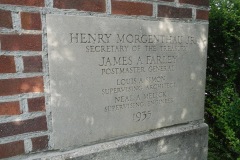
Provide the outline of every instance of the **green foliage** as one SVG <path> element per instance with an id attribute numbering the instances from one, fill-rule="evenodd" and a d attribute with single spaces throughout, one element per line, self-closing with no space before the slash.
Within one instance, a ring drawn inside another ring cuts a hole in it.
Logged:
<path id="1" fill-rule="evenodd" d="M 207 94 L 206 99 L 206 110 L 205 117 L 210 127 L 209 132 L 209 160 L 240 160 L 240 0 L 210 0 L 211 6 L 209 21 L 210 21 L 209 30 L 208 60 L 207 75 L 207 81 L 206 90 Z"/>

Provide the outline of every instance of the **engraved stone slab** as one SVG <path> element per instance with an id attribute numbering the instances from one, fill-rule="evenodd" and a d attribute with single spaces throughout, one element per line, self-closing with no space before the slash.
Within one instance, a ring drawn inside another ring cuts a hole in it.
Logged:
<path id="1" fill-rule="evenodd" d="M 207 42 L 208 26 L 201 24 L 174 23 L 167 21 L 156 21 L 129 19 L 71 16 L 55 15 L 47 15 L 47 31 L 49 55 L 50 81 L 51 105 L 52 111 L 53 133 L 50 139 L 55 149 L 62 149 L 75 146 L 79 146 L 91 143 L 133 134 L 140 132 L 164 127 L 176 124 L 184 123 L 195 120 L 203 119 L 204 107 L 204 98 Z"/>

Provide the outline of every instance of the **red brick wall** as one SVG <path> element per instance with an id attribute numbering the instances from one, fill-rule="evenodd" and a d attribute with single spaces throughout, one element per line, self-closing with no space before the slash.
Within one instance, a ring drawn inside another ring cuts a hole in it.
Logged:
<path id="1" fill-rule="evenodd" d="M 116 17 L 120 18 L 124 16 L 131 18 L 135 17 L 152 20 L 161 20 L 165 18 L 175 21 L 193 23 L 198 22 L 207 23 L 208 17 L 208 10 L 209 0 L 148 0 L 144 1 L 136 0 L 47 0 L 0 0 L 0 38 L 1 42 L 0 63 L 0 159 L 25 154 L 32 152 L 37 152 L 51 149 L 49 145 L 49 136 L 51 133 L 51 106 L 49 106 L 49 95 L 48 91 L 49 87 L 47 49 L 46 20 L 46 14 L 59 14 L 84 15 L 89 14 L 93 16 L 103 16 Z"/>

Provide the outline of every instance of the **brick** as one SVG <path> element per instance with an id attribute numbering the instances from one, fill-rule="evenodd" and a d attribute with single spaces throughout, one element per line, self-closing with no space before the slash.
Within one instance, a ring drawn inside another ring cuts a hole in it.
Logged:
<path id="1" fill-rule="evenodd" d="M 23 72 L 25 73 L 30 72 L 42 72 L 42 57 L 40 56 L 24 56 L 22 57 L 23 59 L 24 68 Z"/>
<path id="2" fill-rule="evenodd" d="M 2 50 L 13 51 L 42 51 L 42 35 L 24 34 L 20 35 L 16 34 L 1 34 L 0 36 L 1 44 L 1 48 Z"/>
<path id="3" fill-rule="evenodd" d="M 22 141 L 15 141 L 17 142 L 13 142 L 2 144 L 0 144 L 0 159 L 2 158 L 6 158 L 19 155 L 22 154 L 24 154 L 25 150 L 24 149 L 24 142 Z"/>
<path id="4" fill-rule="evenodd" d="M 128 2 L 124 1 L 112 0 L 112 14 L 116 14 L 129 15 L 139 15 L 152 16 L 153 12 L 153 8 L 152 4 L 136 2 Z"/>
<path id="5" fill-rule="evenodd" d="M 10 11 L 0 10 L 0 27 L 9 28 L 13 28 L 12 22 L 12 18 L 11 13 Z"/>
<path id="6" fill-rule="evenodd" d="M 0 0 L 0 4 L 4 4 L 17 5 L 32 6 L 40 7 L 44 7 L 44 0 Z"/>
<path id="7" fill-rule="evenodd" d="M 54 6 L 55 8 L 64 9 L 76 9 L 81 11 L 85 11 L 100 12 L 105 12 L 106 10 L 106 5 L 105 0 L 54 0 Z"/>
<path id="8" fill-rule="evenodd" d="M 200 6 L 204 6 L 208 7 L 209 5 L 209 0 L 179 0 L 179 3 L 188 4 Z"/>
<path id="9" fill-rule="evenodd" d="M 29 78 L 24 78 L 8 79 L 4 79 L 0 80 L 0 96 L 5 96 L 19 94 L 23 93 L 36 92 L 43 92 L 43 77 L 33 77 Z"/>
<path id="10" fill-rule="evenodd" d="M 14 101 L 16 102 L 4 102 L 0 103 L 0 115 L 17 115 L 21 114 L 20 107 L 20 105 L 18 101 Z"/>
<path id="11" fill-rule="evenodd" d="M 35 151 L 33 152 L 37 151 L 46 150 L 48 147 L 48 140 L 49 142 L 48 136 L 41 136 L 43 137 L 38 137 L 30 139 L 32 140 L 32 151 Z"/>
<path id="12" fill-rule="evenodd" d="M 35 119 L 30 119 L 22 121 L 17 121 L 0 124 L 0 138 L 5 137 L 12 136 L 25 133 L 40 131 L 46 131 L 47 129 L 47 124 L 45 115 L 40 117 L 34 118 Z"/>
<path id="13" fill-rule="evenodd" d="M 209 16 L 209 11 L 207 10 L 197 10 L 196 13 L 196 19 L 207 20 L 208 20 Z"/>
<path id="14" fill-rule="evenodd" d="M 16 69 L 15 65 L 14 56 L 6 56 L 2 55 L 1 57 L 0 55 L 0 73 L 16 73 Z"/>
<path id="15" fill-rule="evenodd" d="M 29 112 L 44 111 L 45 111 L 45 97 L 40 97 L 36 98 L 28 99 L 28 106 Z"/>
<path id="16" fill-rule="evenodd" d="M 25 12 L 21 12 L 21 24 L 23 29 L 30 30 L 41 30 L 42 27 L 41 22 L 41 18 L 40 13 L 33 13 Z"/>
<path id="17" fill-rule="evenodd" d="M 178 8 L 170 6 L 160 5 L 158 7 L 158 17 L 174 18 L 192 18 L 192 9 L 188 8 Z"/>

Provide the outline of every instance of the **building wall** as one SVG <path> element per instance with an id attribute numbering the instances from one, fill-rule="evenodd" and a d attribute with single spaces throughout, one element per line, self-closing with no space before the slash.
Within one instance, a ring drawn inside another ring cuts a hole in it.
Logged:
<path id="1" fill-rule="evenodd" d="M 74 15 L 85 16 L 113 17 L 134 19 L 159 20 L 163 20 L 166 18 L 171 21 L 182 23 L 208 23 L 209 4 L 209 0 L 0 0 L 0 38 L 1 42 L 0 61 L 0 158 L 4 158 L 41 151 L 51 150 L 51 146 L 47 143 L 52 130 L 51 123 L 51 107 L 49 103 L 50 96 L 49 89 L 48 52 L 46 28 L 46 14 Z"/>

